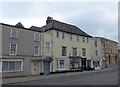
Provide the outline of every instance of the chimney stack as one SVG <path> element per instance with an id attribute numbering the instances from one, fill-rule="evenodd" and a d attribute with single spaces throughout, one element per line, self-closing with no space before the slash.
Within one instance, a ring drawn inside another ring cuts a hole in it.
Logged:
<path id="1" fill-rule="evenodd" d="M 53 17 L 48 16 L 46 22 L 46 24 L 50 23 L 53 19 Z"/>

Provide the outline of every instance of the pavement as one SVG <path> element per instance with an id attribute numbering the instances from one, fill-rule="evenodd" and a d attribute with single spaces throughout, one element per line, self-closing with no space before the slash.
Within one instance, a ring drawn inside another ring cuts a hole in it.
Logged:
<path id="1" fill-rule="evenodd" d="M 111 66 L 113 67 L 109 67 L 104 69 L 91 71 L 75 72 L 71 72 L 63 73 L 56 74 L 44 75 L 34 76 L 20 77 L 4 78 L 2 80 L 2 84 L 9 84 L 23 82 L 24 82 L 28 81 L 26 82 L 31 81 L 37 80 L 48 79 L 53 78 L 66 77 L 74 75 L 80 75 L 84 74 L 95 73 L 104 71 L 114 69 L 118 67 L 116 66 Z"/>

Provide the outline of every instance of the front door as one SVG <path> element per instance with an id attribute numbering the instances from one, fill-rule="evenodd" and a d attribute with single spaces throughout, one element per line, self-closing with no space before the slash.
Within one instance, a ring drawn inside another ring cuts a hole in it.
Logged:
<path id="1" fill-rule="evenodd" d="M 46 75 L 50 74 L 50 62 L 48 61 L 44 61 L 44 74 Z"/>
<path id="2" fill-rule="evenodd" d="M 83 69 L 84 71 L 86 68 L 86 58 L 81 58 L 81 66 Z"/>
<path id="3" fill-rule="evenodd" d="M 31 65 L 32 71 L 32 75 L 39 75 L 39 62 L 37 61 L 32 61 L 32 65 L 31 63 L 32 67 Z"/>

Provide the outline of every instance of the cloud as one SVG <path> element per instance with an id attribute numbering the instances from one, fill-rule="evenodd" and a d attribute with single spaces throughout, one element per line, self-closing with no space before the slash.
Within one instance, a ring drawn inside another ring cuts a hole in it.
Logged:
<path id="1" fill-rule="evenodd" d="M 117 2 L 59 2 L 20 2 L 5 2 L 7 3 L 2 3 L 2 17 L 1 21 L 10 24 L 15 24 L 21 21 L 25 27 L 29 27 L 33 25 L 37 26 L 41 26 L 45 25 L 47 16 L 51 16 L 55 19 L 60 21 L 75 25 L 85 31 L 89 34 L 95 36 L 107 36 L 107 37 L 117 41 L 118 37 L 118 27 L 117 29 L 118 24 L 117 19 L 118 21 L 118 6 Z"/>

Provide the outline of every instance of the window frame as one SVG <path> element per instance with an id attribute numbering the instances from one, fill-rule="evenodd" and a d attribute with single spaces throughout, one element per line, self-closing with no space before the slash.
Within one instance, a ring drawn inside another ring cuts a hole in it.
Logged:
<path id="1" fill-rule="evenodd" d="M 77 40 L 79 43 L 79 36 L 77 34 L 76 38 L 77 36 Z"/>
<path id="2" fill-rule="evenodd" d="M 89 38 L 87 36 L 87 43 L 89 43 Z"/>
<path id="3" fill-rule="evenodd" d="M 72 54 L 73 56 L 77 56 L 77 52 L 78 54 L 77 49 L 78 48 L 73 47 L 72 50 Z"/>
<path id="4" fill-rule="evenodd" d="M 41 56 L 39 55 L 40 54 L 40 49 L 39 49 L 39 46 L 36 46 L 34 47 L 34 56 Z M 36 47 L 37 47 L 37 51 L 36 51 Z M 36 53 L 36 52 L 38 52 Z"/>
<path id="5" fill-rule="evenodd" d="M 59 31 L 56 31 L 56 37 L 59 38 Z"/>
<path id="6" fill-rule="evenodd" d="M 62 50 L 61 54 L 62 52 L 62 57 L 66 57 L 67 55 L 67 47 L 66 46 L 62 46 Z M 65 48 L 65 51 L 63 51 L 63 48 Z"/>
<path id="7" fill-rule="evenodd" d="M 58 59 L 57 62 L 57 70 L 64 70 L 65 66 L 65 60 L 63 59 Z M 63 61 L 62 63 L 60 62 Z M 61 65 L 62 65 L 62 66 L 61 67 Z"/>
<path id="8" fill-rule="evenodd" d="M 35 42 L 39 42 L 40 40 L 40 33 L 38 32 L 34 32 L 34 40 Z"/>
<path id="9" fill-rule="evenodd" d="M 65 39 L 65 34 L 66 33 L 62 32 L 62 39 Z"/>
<path id="10" fill-rule="evenodd" d="M 16 29 L 11 29 L 10 33 L 11 31 L 10 35 L 10 39 L 11 38 L 17 39 L 18 37 L 18 30 Z M 13 35 L 13 31 L 15 31 L 15 35 Z"/>
<path id="11" fill-rule="evenodd" d="M 45 50 L 46 52 L 50 52 L 50 43 L 49 42 L 45 42 Z M 48 47 L 48 45 L 49 45 L 49 46 Z M 49 49 L 48 50 L 48 48 L 49 48 Z"/>
<path id="12" fill-rule="evenodd" d="M 6 71 L 3 71 L 3 68 L 2 69 L 1 67 L 1 72 L 19 72 L 23 71 L 23 59 L 3 59 L 2 58 L 1 63 L 2 68 L 3 66 L 3 62 L 8 62 L 7 66 L 8 64 L 7 69 Z M 10 69 L 10 62 L 14 62 L 15 63 L 14 70 L 10 70 L 9 67 Z M 21 62 L 20 69 L 21 70 L 17 70 L 16 65 L 18 64 L 15 62 Z"/>
<path id="13" fill-rule="evenodd" d="M 98 50 L 95 50 L 95 55 L 98 56 Z"/>
<path id="14" fill-rule="evenodd" d="M 15 43 L 10 43 L 9 54 L 9 55 L 17 55 L 17 44 Z M 11 49 L 12 45 L 11 47 L 12 44 L 16 45 L 15 54 L 13 54 L 11 51 Z"/>
<path id="15" fill-rule="evenodd" d="M 97 40 L 95 40 L 95 44 L 94 42 L 95 47 L 97 47 Z"/>
<path id="16" fill-rule="evenodd" d="M 82 56 L 86 56 L 86 48 L 82 48 Z"/>
<path id="17" fill-rule="evenodd" d="M 85 37 L 82 37 L 83 43 L 85 42 Z"/>

